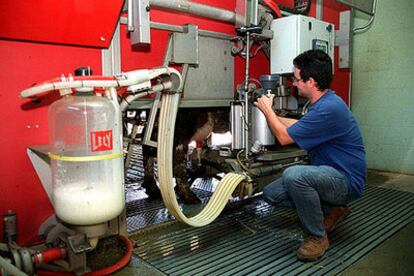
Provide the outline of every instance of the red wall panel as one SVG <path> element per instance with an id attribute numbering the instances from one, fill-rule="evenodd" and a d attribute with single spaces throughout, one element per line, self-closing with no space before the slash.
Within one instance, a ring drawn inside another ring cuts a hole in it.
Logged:
<path id="1" fill-rule="evenodd" d="M 12 1 L 2 0 L 0 3 L 0 38 L 14 39 L 30 41 L 77 45 L 96 47 L 108 47 L 120 12 L 124 1 L 122 0 L 90 0 L 86 1 L 80 0 L 16 0 Z"/>
<path id="2" fill-rule="evenodd" d="M 0 215 L 9 209 L 16 210 L 18 217 L 18 224 L 19 242 L 24 243 L 35 235 L 41 223 L 53 213 L 52 207 L 39 181 L 27 155 L 25 150 L 28 146 L 48 143 L 47 126 L 47 106 L 59 96 L 52 97 L 46 96 L 39 105 L 18 98 L 18 92 L 34 83 L 70 73 L 77 67 L 84 65 L 90 65 L 96 74 L 101 74 L 101 50 L 92 48 L 52 45 L 48 44 L 0 40 L 0 98 L 1 102 L 0 117 L 0 151 L 3 156 L 0 166 Z M 121 47 L 122 71 L 159 66 L 162 62 L 168 37 L 168 32 L 157 30 L 151 30 L 152 42 L 148 49 L 137 51 L 132 51 L 126 29 L 126 25 L 121 25 Z M 224 32 L 234 35 L 234 26 L 230 24 L 187 15 L 167 12 L 156 8 L 151 8 L 151 21 L 181 25 L 187 23 L 198 24 L 200 29 Z M 339 70 L 336 67 L 333 87 L 343 98 L 347 99 L 349 87 L 349 72 L 345 70 Z M 257 78 L 262 74 L 269 74 L 269 63 L 261 52 L 251 60 L 251 77 Z M 339 13 L 345 7 L 338 5 L 326 5 L 324 9 L 324 20 L 337 24 Z M 234 11 L 235 0 L 228 1 L 208 0 L 194 1 Z M 235 64 L 235 84 L 243 82 L 244 75 L 244 60 L 236 57 Z M 293 0 L 274 1 L 292 7 Z M 311 15 L 315 15 L 315 5 L 312 6 Z M 2 234 L 2 227 L 0 223 L 0 239 Z M 336 2 L 333 0 L 328 0 L 323 3 Z"/>
<path id="3" fill-rule="evenodd" d="M 64 74 L 72 73 L 74 68 L 87 64 L 96 69 L 96 73 L 100 74 L 100 50 L 95 49 L 53 45 L 25 42 L 5 41 L 0 39 L 0 98 L 1 102 L 0 117 L 0 150 L 2 157 L 0 164 L 0 215 L 9 209 L 16 211 L 18 216 L 18 231 L 21 243 L 35 235 L 39 226 L 53 211 L 50 203 L 45 193 L 26 153 L 26 147 L 33 145 L 48 144 L 47 109 L 49 102 L 57 97 L 46 97 L 38 104 L 34 104 L 27 100 L 23 100 L 18 97 L 18 93 L 23 89 L 28 87 L 34 83 Z"/>

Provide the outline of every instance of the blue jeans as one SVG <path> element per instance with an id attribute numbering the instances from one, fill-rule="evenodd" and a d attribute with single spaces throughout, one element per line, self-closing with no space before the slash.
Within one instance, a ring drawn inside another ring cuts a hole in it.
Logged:
<path id="1" fill-rule="evenodd" d="M 306 231 L 311 235 L 321 237 L 325 235 L 325 232 L 323 224 L 324 220 L 324 215 L 329 213 L 332 207 L 336 205 L 347 205 L 352 199 L 351 192 L 349 189 L 349 182 L 347 178 L 337 170 L 330 166 L 297 165 L 288 168 L 284 171 L 282 177 L 266 186 L 263 191 L 263 196 L 266 201 L 273 205 L 296 208 L 298 216 Z"/>

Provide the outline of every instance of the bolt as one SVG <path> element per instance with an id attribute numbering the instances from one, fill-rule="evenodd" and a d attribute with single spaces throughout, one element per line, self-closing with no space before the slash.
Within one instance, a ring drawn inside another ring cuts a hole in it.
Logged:
<path id="1" fill-rule="evenodd" d="M 101 41 L 106 41 L 106 38 L 102 36 L 100 38 Z"/>

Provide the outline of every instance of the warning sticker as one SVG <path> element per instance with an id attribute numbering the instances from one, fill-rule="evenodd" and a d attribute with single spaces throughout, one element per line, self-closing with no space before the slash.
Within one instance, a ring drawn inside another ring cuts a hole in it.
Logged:
<path id="1" fill-rule="evenodd" d="M 92 132 L 91 131 L 90 136 L 91 152 L 95 152 L 111 150 L 113 149 L 112 132 L 112 130 L 108 130 L 104 131 L 100 131 Z"/>

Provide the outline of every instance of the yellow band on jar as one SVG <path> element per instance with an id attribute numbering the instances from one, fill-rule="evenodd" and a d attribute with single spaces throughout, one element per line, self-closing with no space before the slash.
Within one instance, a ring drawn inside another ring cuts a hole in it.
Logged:
<path id="1" fill-rule="evenodd" d="M 105 155 L 91 156 L 64 156 L 52 154 L 53 153 L 48 153 L 48 156 L 52 159 L 60 161 L 73 162 L 81 162 L 96 161 L 113 159 L 122 157 L 123 156 L 123 152 L 119 152 L 117 153 Z"/>

